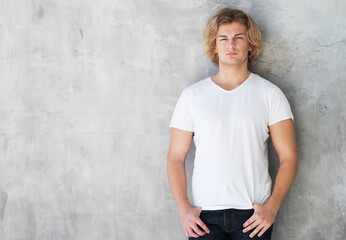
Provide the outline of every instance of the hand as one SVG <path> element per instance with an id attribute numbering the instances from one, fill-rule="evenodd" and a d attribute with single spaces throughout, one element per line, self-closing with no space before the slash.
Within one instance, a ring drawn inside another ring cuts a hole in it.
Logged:
<path id="1" fill-rule="evenodd" d="M 199 217 L 202 210 L 201 208 L 189 207 L 180 214 L 181 218 L 181 220 L 185 233 L 187 237 L 193 237 L 197 238 L 201 236 L 203 236 L 207 233 L 210 233 L 210 231 L 207 227 L 202 221 Z M 200 230 L 198 226 L 199 225 L 204 231 Z"/>
<path id="2" fill-rule="evenodd" d="M 260 230 L 260 232 L 257 237 L 261 237 L 264 233 L 273 223 L 275 219 L 276 213 L 276 211 L 265 204 L 253 204 L 254 213 L 243 225 L 244 229 L 243 232 L 245 233 L 252 229 L 256 229 L 250 234 L 250 238 L 253 238 Z"/>

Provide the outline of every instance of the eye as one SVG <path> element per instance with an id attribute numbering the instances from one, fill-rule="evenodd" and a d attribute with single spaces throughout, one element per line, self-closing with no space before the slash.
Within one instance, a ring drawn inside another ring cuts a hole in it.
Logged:
<path id="1" fill-rule="evenodd" d="M 222 39 L 220 39 L 220 41 L 224 40 L 228 40 L 224 38 Z"/>
<path id="2" fill-rule="evenodd" d="M 234 39 L 244 39 L 241 37 L 237 37 Z"/>

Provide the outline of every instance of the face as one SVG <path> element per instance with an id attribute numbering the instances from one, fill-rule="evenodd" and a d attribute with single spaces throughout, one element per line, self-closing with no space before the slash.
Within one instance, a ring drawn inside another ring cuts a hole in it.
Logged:
<path id="1" fill-rule="evenodd" d="M 220 25 L 217 32 L 215 53 L 217 53 L 219 58 L 219 64 L 236 65 L 240 65 L 247 64 L 248 60 L 248 52 L 252 50 L 247 38 L 246 31 L 247 33 L 247 27 L 244 25 L 237 22 Z"/>

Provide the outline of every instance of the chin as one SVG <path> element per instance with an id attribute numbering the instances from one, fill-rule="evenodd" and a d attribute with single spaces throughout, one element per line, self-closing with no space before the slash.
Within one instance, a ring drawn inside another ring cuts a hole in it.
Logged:
<path id="1" fill-rule="evenodd" d="M 222 63 L 222 64 L 229 65 L 240 65 L 243 63 L 239 61 L 225 61 L 223 62 Z"/>
<path id="2" fill-rule="evenodd" d="M 247 61 L 247 59 L 242 60 L 236 59 L 229 59 L 225 61 L 222 61 L 222 64 L 231 65 L 241 65 L 246 63 Z"/>

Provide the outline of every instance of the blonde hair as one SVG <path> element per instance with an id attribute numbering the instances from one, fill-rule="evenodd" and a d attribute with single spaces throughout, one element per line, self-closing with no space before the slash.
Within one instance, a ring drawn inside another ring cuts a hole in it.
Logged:
<path id="1" fill-rule="evenodd" d="M 257 58 L 262 49 L 263 43 L 261 38 L 261 34 L 260 30 L 258 26 L 252 17 L 248 14 L 242 11 L 237 9 L 224 8 L 220 10 L 216 14 L 209 18 L 205 28 L 203 34 L 205 49 L 204 53 L 214 64 L 218 65 L 219 61 L 218 54 L 214 52 L 216 45 L 216 37 L 219 25 L 237 22 L 243 24 L 247 27 L 247 37 L 250 45 L 252 49 L 248 54 L 248 60 L 250 64 L 255 65 L 257 62 Z"/>

